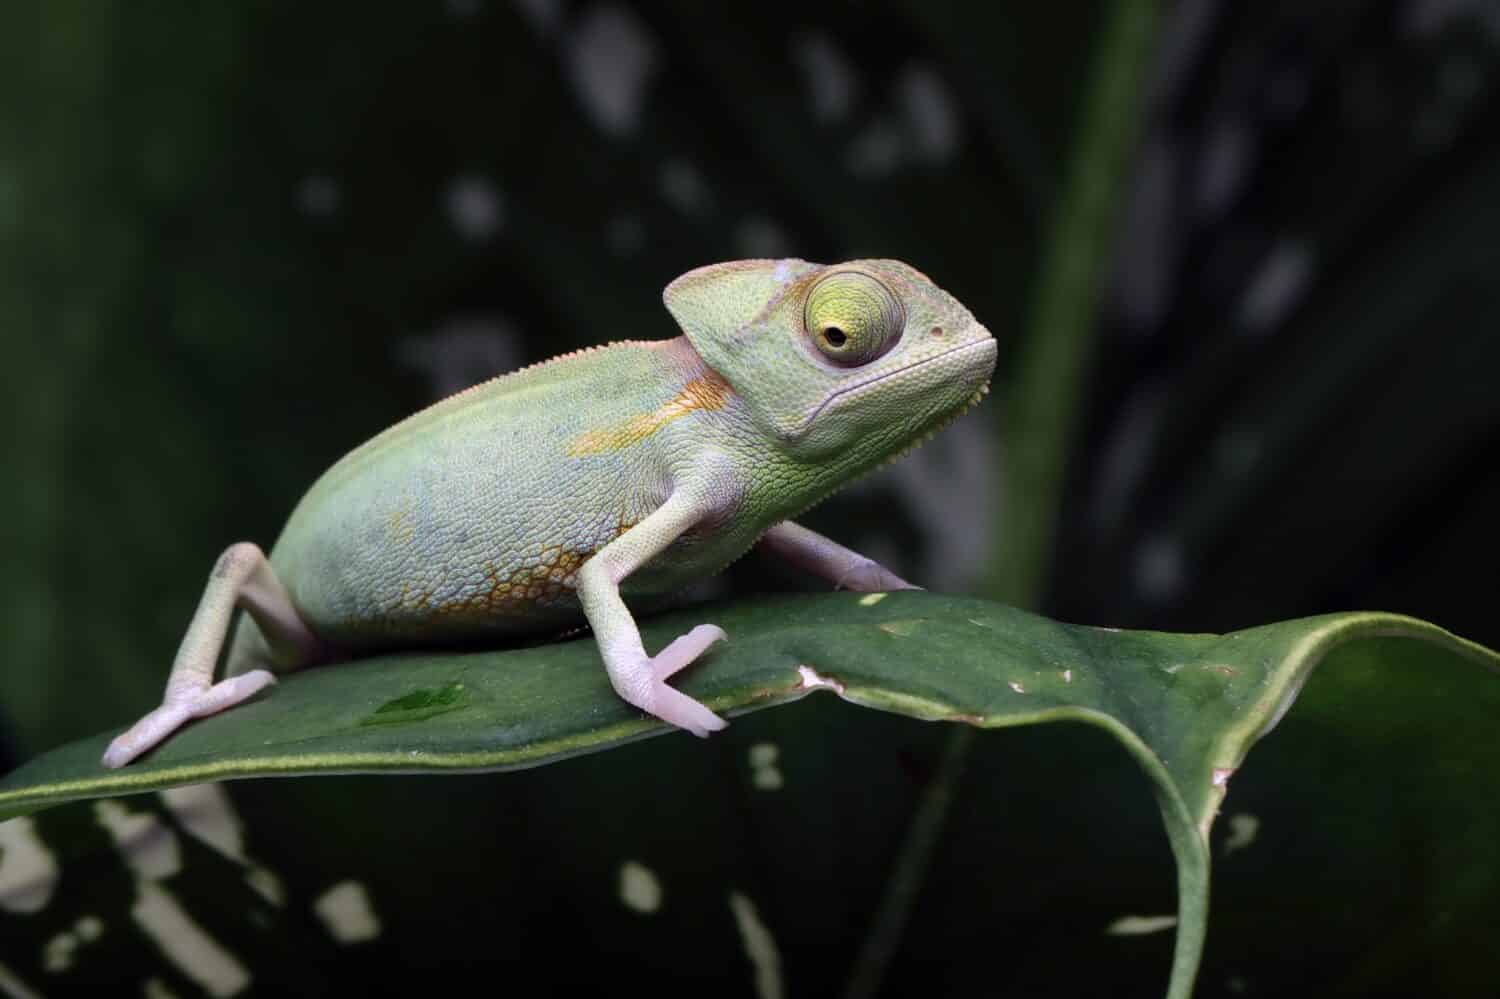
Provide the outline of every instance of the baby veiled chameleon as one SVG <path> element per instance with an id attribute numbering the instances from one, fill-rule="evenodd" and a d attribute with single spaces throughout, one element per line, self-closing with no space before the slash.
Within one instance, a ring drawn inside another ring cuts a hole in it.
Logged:
<path id="1" fill-rule="evenodd" d="M 663 300 L 686 336 L 586 349 L 502 376 L 436 403 L 378 435 L 340 460 L 304 495 L 268 557 L 250 541 L 234 544 L 217 561 L 174 662 L 162 704 L 111 743 L 102 762 L 118 768 L 165 739 L 185 722 L 239 704 L 273 682 L 273 673 L 375 650 L 432 646 L 516 634 L 559 632 L 587 620 L 615 691 L 630 704 L 701 737 L 726 725 L 721 718 L 665 681 L 726 635 L 715 625 L 701 624 L 650 657 L 627 605 L 652 606 L 757 546 L 846 589 L 869 591 L 910 587 L 887 569 L 790 520 L 842 485 L 916 444 L 979 400 L 995 367 L 997 343 L 962 305 L 906 263 L 867 259 L 831 266 L 786 259 L 729 262 L 692 270 L 667 286 Z M 247 611 L 228 651 L 225 680 L 214 683 L 214 672 L 236 609 Z"/>

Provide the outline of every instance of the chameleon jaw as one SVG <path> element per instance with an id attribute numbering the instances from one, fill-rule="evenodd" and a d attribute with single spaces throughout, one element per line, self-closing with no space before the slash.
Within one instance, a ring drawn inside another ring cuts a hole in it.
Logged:
<path id="1" fill-rule="evenodd" d="M 854 384 L 844 386 L 826 396 L 801 424 L 789 434 L 791 440 L 799 440 L 807 435 L 827 408 L 840 399 L 857 394 L 863 390 L 894 377 L 905 375 L 955 354 L 988 347 L 992 353 L 997 351 L 997 345 L 993 338 L 987 338 L 954 346 L 909 365 L 889 370 Z"/>

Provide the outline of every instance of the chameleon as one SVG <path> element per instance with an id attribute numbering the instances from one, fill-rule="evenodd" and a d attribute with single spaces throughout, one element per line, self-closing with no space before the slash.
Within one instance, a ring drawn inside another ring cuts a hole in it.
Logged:
<path id="1" fill-rule="evenodd" d="M 273 683 L 277 673 L 383 650 L 453 645 L 590 627 L 614 691 L 635 708 L 702 737 L 725 727 L 725 720 L 666 681 L 727 635 L 714 624 L 700 624 L 649 656 L 630 609 L 650 610 L 756 547 L 841 588 L 870 592 L 914 587 L 881 565 L 794 521 L 841 486 L 917 445 L 982 398 L 994 369 L 998 342 L 961 303 L 914 268 L 896 260 L 868 259 L 830 265 L 780 259 L 723 262 L 691 270 L 668 284 L 662 297 L 682 336 L 590 347 L 508 373 L 436 402 L 353 449 L 320 477 L 297 504 L 268 555 L 252 541 L 233 544 L 217 559 L 174 659 L 161 704 L 109 743 L 102 764 L 122 767 L 192 720 L 239 705 Z M 213 682 L 221 656 L 225 679 Z"/>

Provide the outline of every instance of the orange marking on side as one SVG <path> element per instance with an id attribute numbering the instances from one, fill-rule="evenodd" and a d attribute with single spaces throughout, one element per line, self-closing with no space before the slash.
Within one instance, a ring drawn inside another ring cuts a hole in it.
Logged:
<path id="1" fill-rule="evenodd" d="M 718 410 L 726 407 L 734 391 L 723 378 L 711 371 L 689 381 L 678 395 L 651 412 L 633 417 L 614 427 L 585 432 L 573 440 L 568 447 L 567 455 L 579 457 L 623 449 L 650 436 L 672 421 L 700 410 Z"/>

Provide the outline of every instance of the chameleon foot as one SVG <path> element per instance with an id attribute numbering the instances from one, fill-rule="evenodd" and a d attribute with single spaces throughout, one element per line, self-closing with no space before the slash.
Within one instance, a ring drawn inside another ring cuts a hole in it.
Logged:
<path id="1" fill-rule="evenodd" d="M 111 742 L 102 759 L 103 766 L 113 769 L 121 767 L 161 742 L 189 720 L 213 714 L 243 702 L 274 682 L 274 676 L 267 670 L 256 670 L 226 679 L 210 687 L 202 687 L 175 694 L 170 692 L 163 704 L 142 718 L 129 729 Z"/>
<path id="2" fill-rule="evenodd" d="M 704 738 L 711 732 L 722 730 L 728 723 L 696 700 L 666 684 L 667 679 L 695 660 L 716 641 L 727 639 L 726 633 L 716 625 L 701 624 L 674 640 L 650 660 L 652 682 L 649 697 L 651 703 L 644 708 L 659 718 Z"/>

